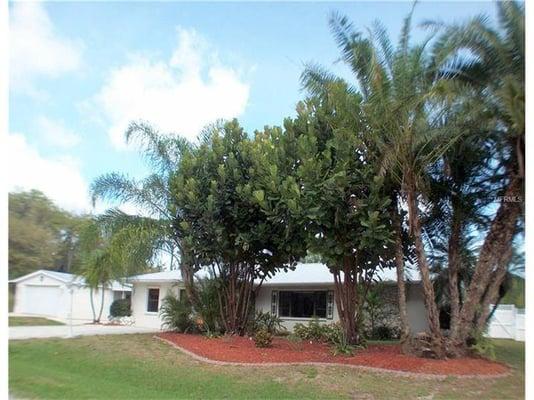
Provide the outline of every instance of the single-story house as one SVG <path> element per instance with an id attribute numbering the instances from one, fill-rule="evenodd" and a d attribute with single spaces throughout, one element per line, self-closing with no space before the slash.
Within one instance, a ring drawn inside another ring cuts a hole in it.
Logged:
<path id="1" fill-rule="evenodd" d="M 9 281 L 10 284 L 15 284 L 14 313 L 49 317 L 66 321 L 70 319 L 72 314 L 72 320 L 79 321 L 92 321 L 93 317 L 90 295 L 90 290 L 83 277 L 73 274 L 42 269 Z M 103 321 L 107 318 L 111 303 L 117 299 L 130 297 L 132 286 L 115 281 L 104 288 L 100 287 L 93 291 L 93 296 L 95 311 L 99 313 L 102 297 L 102 290 L 104 290 L 104 304 L 102 316 Z"/>
<path id="2" fill-rule="evenodd" d="M 264 281 L 257 294 L 254 301 L 256 311 L 269 312 L 281 318 L 286 329 L 291 331 L 296 323 L 309 321 L 315 316 L 325 323 L 339 321 L 334 295 L 334 280 L 326 265 L 317 263 L 298 263 L 295 270 L 281 271 L 271 278 Z M 162 323 L 158 312 L 164 297 L 169 293 L 179 297 L 185 295 L 185 290 L 181 278 L 180 271 L 174 270 L 139 275 L 129 278 L 128 282 L 132 283 L 132 314 L 138 326 L 160 328 Z M 421 283 L 412 276 L 407 284 L 407 306 L 411 329 L 416 332 L 427 330 L 426 311 L 424 305 Z M 381 293 L 387 303 L 396 304 L 397 288 L 395 270 L 389 270 L 380 274 L 379 278 L 383 283 Z"/>

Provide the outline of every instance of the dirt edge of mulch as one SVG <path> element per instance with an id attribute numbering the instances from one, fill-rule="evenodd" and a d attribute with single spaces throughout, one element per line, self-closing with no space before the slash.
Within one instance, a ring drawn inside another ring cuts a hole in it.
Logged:
<path id="1" fill-rule="evenodd" d="M 394 375 L 404 377 L 419 378 L 442 381 L 450 377 L 464 379 L 490 379 L 507 377 L 512 374 L 512 369 L 507 363 L 501 363 L 509 369 L 505 373 L 491 374 L 473 374 L 469 375 L 463 374 L 434 374 L 413 372 L 367 366 L 363 365 L 353 365 L 344 363 L 320 362 L 268 362 L 260 363 L 238 362 L 214 360 L 197 354 L 173 342 L 158 335 L 153 335 L 153 338 L 167 344 L 198 361 L 214 365 L 225 366 L 256 367 L 278 367 L 290 365 L 315 366 L 328 367 L 346 367 L 363 371 L 377 373 L 387 375 Z"/>

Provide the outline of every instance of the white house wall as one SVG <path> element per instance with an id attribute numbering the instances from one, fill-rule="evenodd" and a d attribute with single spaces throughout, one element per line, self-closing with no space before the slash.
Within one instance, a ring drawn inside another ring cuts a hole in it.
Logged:
<path id="1" fill-rule="evenodd" d="M 72 318 L 76 321 L 93 321 L 93 315 L 91 305 L 91 292 L 89 288 L 85 287 L 78 287 L 74 289 L 72 298 L 73 306 L 73 313 Z M 109 314 L 110 307 L 114 298 L 112 289 L 104 289 L 104 303 L 101 321 L 106 321 Z M 102 300 L 102 289 L 93 290 L 93 298 L 96 316 L 98 316 Z M 70 309 L 70 302 L 67 306 L 67 310 L 71 310 Z M 68 318 L 69 311 L 67 311 L 65 318 Z"/>
<path id="2" fill-rule="evenodd" d="M 167 282 L 149 283 L 142 282 L 133 284 L 131 299 L 132 316 L 134 317 L 136 326 L 154 328 L 161 328 L 162 322 L 158 313 L 147 312 L 148 289 L 153 288 L 159 288 L 159 307 L 161 307 L 163 299 L 165 298 L 167 294 L 171 294 L 175 296 L 179 296 L 179 290 L 183 288 L 183 286 L 176 283 Z"/>
<path id="3" fill-rule="evenodd" d="M 425 307 L 423 299 L 422 288 L 418 285 L 408 285 L 407 302 L 407 309 L 410 325 L 413 332 L 417 332 L 426 331 L 428 327 Z M 260 290 L 255 300 L 255 305 L 256 311 L 271 312 L 271 294 L 273 290 L 279 291 L 282 290 L 293 290 L 297 291 L 308 290 L 312 291 L 317 290 L 334 290 L 333 285 L 311 286 L 293 285 L 289 286 L 283 285 L 278 286 L 263 286 Z M 307 323 L 311 318 L 281 318 L 284 326 L 288 331 L 292 331 L 296 323 Z M 339 317 L 336 305 L 334 299 L 333 319 L 320 319 L 319 321 L 323 323 L 339 322 Z"/>

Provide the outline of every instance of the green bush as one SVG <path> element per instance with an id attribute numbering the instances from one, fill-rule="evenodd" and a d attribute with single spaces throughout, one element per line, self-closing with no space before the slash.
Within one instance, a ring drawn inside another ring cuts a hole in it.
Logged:
<path id="1" fill-rule="evenodd" d="M 261 329 L 265 329 L 273 335 L 279 334 L 285 331 L 285 327 L 282 326 L 282 320 L 278 317 L 267 312 L 258 311 L 249 325 L 249 331 L 254 333 Z"/>
<path id="2" fill-rule="evenodd" d="M 317 318 L 313 318 L 315 319 L 310 320 L 307 325 L 300 323 L 295 324 L 293 329 L 293 333 L 301 339 L 304 340 L 330 342 L 331 338 L 329 337 L 336 334 L 337 326 L 339 324 L 321 324 Z"/>
<path id="3" fill-rule="evenodd" d="M 273 336 L 266 328 L 260 328 L 260 329 L 256 331 L 253 338 L 255 343 L 256 347 L 263 348 L 271 347 L 272 346 L 272 342 Z"/>
<path id="4" fill-rule="evenodd" d="M 195 281 L 195 286 L 198 297 L 198 303 L 195 307 L 196 320 L 203 323 L 197 328 L 209 337 L 216 337 L 221 333 L 223 324 L 220 319 L 218 292 L 219 285 L 217 279 L 213 278 L 202 278 Z"/>
<path id="5" fill-rule="evenodd" d="M 479 356 L 489 358 L 495 361 L 496 357 L 495 350 L 495 346 L 491 339 L 483 335 L 483 333 L 476 333 L 471 339 L 470 350 L 475 354 Z"/>
<path id="6" fill-rule="evenodd" d="M 302 340 L 306 340 L 308 335 L 308 331 L 307 326 L 301 323 L 296 323 L 293 328 L 293 335 L 294 335 L 300 339 Z"/>
<path id="7" fill-rule="evenodd" d="M 376 340 L 389 340 L 398 339 L 400 335 L 400 333 L 397 329 L 388 326 L 382 325 L 383 326 L 379 326 L 375 327 L 371 333 L 371 339 Z"/>
<path id="8" fill-rule="evenodd" d="M 340 323 L 320 324 L 318 320 L 314 318 L 314 320 L 309 321 L 307 325 L 300 323 L 295 324 L 293 332 L 288 338 L 292 344 L 292 347 L 298 347 L 298 341 L 306 340 L 319 341 L 329 343 L 332 347 L 332 351 L 334 355 L 352 355 L 355 349 L 359 347 L 363 347 L 366 345 L 354 346 L 349 344 L 346 336 Z"/>
<path id="9" fill-rule="evenodd" d="M 131 306 L 130 299 L 118 299 L 114 301 L 113 301 L 110 307 L 110 315 L 113 317 L 118 317 L 131 316 Z"/>
<path id="10" fill-rule="evenodd" d="M 330 325 L 331 331 L 329 338 L 329 342 L 332 346 L 332 352 L 334 356 L 339 355 L 344 355 L 349 356 L 353 355 L 354 351 L 357 349 L 365 348 L 365 344 L 363 340 L 358 346 L 349 344 L 345 333 L 340 324 L 336 323 Z"/>
<path id="11" fill-rule="evenodd" d="M 195 330 L 196 326 L 196 321 L 193 315 L 192 308 L 188 301 L 185 299 L 179 299 L 172 295 L 168 295 L 163 299 L 160 314 L 163 322 L 162 324 L 164 328 L 175 331 L 184 333 Z"/>

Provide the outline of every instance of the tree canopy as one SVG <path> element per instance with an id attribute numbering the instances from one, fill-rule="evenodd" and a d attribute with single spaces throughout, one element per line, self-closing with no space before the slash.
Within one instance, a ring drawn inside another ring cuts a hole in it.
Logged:
<path id="1" fill-rule="evenodd" d="M 87 217 L 73 214 L 61 209 L 41 192 L 36 190 L 25 192 L 9 193 L 9 275 L 10 279 L 27 274 L 40 269 L 49 269 L 70 272 L 76 270 L 80 265 L 78 246 L 80 229 Z"/>

